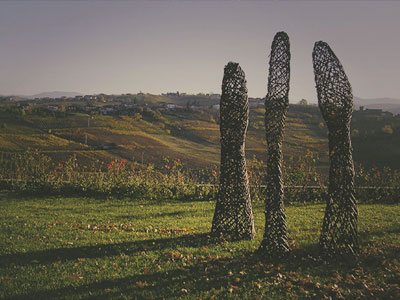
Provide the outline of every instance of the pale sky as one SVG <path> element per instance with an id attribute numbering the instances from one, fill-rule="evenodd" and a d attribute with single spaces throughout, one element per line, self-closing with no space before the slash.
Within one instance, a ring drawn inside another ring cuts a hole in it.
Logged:
<path id="1" fill-rule="evenodd" d="M 79 92 L 84 94 L 103 93 L 112 94 L 144 92 L 157 94 L 170 91 L 177 91 L 190 93 L 211 92 L 220 93 L 224 65 L 230 61 L 238 62 L 246 74 L 250 97 L 264 97 L 267 92 L 268 57 L 273 37 L 277 31 L 286 31 L 290 39 L 292 55 L 290 101 L 296 103 L 302 98 L 316 103 L 316 96 L 311 57 L 314 42 L 322 40 L 328 43 L 341 61 L 352 85 L 354 95 L 365 98 L 384 97 L 400 98 L 400 1 L 233 1 L 136 1 L 0 1 L 0 95 L 18 94 L 27 95 L 49 91 L 62 91 Z"/>

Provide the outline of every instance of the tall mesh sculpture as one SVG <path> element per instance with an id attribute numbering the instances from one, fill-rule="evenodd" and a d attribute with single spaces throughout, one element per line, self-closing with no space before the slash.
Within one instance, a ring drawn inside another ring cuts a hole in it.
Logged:
<path id="1" fill-rule="evenodd" d="M 278 32 L 275 36 L 272 44 L 269 64 L 268 91 L 265 102 L 265 119 L 267 150 L 267 173 L 266 177 L 267 187 L 266 191 L 265 230 L 260 250 L 264 255 L 275 256 L 283 256 L 290 250 L 288 242 L 287 231 L 286 218 L 283 199 L 284 193 L 282 178 L 282 150 L 283 134 L 287 109 L 289 104 L 288 95 L 289 91 L 290 69 L 290 47 L 288 35 L 284 32 Z"/>
<path id="2" fill-rule="evenodd" d="M 357 236 L 357 220 L 358 212 L 356 204 L 354 186 L 354 171 L 350 133 L 350 124 L 353 107 L 353 99 L 351 86 L 340 62 L 327 43 L 320 41 L 315 43 L 312 55 L 319 106 L 328 128 L 330 168 L 329 175 L 329 185 L 328 189 L 329 197 L 325 213 L 320 240 L 320 244 L 323 254 L 330 256 L 338 254 L 348 254 L 355 255 L 358 247 Z"/>
<path id="3" fill-rule="evenodd" d="M 220 167 L 220 185 L 219 196 L 216 205 L 212 226 L 212 233 L 216 235 L 226 234 L 236 238 L 252 239 L 255 235 L 254 222 L 251 203 L 245 157 L 245 140 L 248 124 L 249 111 L 247 91 L 245 75 L 238 63 L 229 62 L 225 67 L 222 85 L 222 93 L 220 103 L 221 164 Z"/>

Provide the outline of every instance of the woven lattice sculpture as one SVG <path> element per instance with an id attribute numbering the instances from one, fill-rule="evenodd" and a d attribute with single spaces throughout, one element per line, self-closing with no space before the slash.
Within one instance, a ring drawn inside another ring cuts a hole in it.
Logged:
<path id="1" fill-rule="evenodd" d="M 212 226 L 212 233 L 216 235 L 229 235 L 236 238 L 252 239 L 255 235 L 254 222 L 251 203 L 245 157 L 245 138 L 248 125 L 249 109 L 245 74 L 237 63 L 230 62 L 225 66 L 222 87 L 222 93 L 220 103 L 220 123 L 221 145 L 220 186 L 219 196 L 216 205 Z"/>
<path id="2" fill-rule="evenodd" d="M 329 150 L 330 164 L 328 193 L 329 197 L 325 213 L 320 240 L 321 249 L 325 255 L 348 254 L 355 255 L 358 246 L 357 239 L 357 220 L 358 212 L 356 204 L 354 188 L 354 171 L 350 133 L 350 124 L 353 107 L 353 99 L 351 87 L 347 77 L 340 62 L 327 43 L 321 41 L 315 43 L 313 54 L 313 62 L 319 106 L 329 131 Z"/>
<path id="3" fill-rule="evenodd" d="M 284 194 L 282 179 L 282 150 L 283 134 L 286 114 L 289 103 L 288 96 L 289 90 L 290 68 L 290 49 L 289 38 L 285 32 L 278 32 L 274 38 L 271 49 L 268 83 L 268 92 L 265 103 L 265 119 L 267 150 L 267 174 L 266 178 L 267 186 L 266 192 L 265 229 L 264 236 L 261 245 L 260 250 L 264 255 L 273 256 L 284 256 L 289 250 L 287 231 L 286 219 L 283 200 Z"/>

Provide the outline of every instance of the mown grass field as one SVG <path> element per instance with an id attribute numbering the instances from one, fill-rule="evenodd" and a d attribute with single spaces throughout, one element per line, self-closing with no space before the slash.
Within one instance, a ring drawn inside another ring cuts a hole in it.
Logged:
<path id="1" fill-rule="evenodd" d="M 399 264 L 400 244 L 399 205 L 360 205 L 359 227 L 361 251 L 359 261 L 324 261 L 318 257 L 317 244 L 325 205 L 287 206 L 288 229 L 293 250 L 289 259 L 269 261 L 256 254 L 262 236 L 264 222 L 262 202 L 255 202 L 254 209 L 257 233 L 257 239 L 252 241 L 233 241 L 208 237 L 214 209 L 215 202 L 134 201 L 127 199 L 62 198 L 54 197 L 22 198 L 14 194 L 2 192 L 0 196 L 1 215 L 0 220 L 0 299 L 310 299 L 400 299 L 400 271 Z"/>

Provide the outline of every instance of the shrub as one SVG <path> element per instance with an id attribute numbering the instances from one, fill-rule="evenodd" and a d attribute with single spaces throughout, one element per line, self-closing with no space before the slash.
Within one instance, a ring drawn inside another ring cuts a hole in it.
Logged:
<path id="1" fill-rule="evenodd" d="M 124 159 L 116 159 L 106 164 L 98 161 L 90 166 L 78 166 L 77 158 L 73 156 L 66 160 L 56 163 L 47 156 L 36 150 L 29 149 L 22 153 L 2 158 L 0 172 L 1 187 L 5 189 L 11 189 L 21 192 L 31 193 L 71 195 L 129 197 L 133 199 L 147 199 L 160 200 L 164 199 L 205 201 L 216 200 L 218 193 L 219 172 L 217 167 L 206 169 L 194 170 L 186 169 L 180 159 L 171 160 L 165 157 L 162 169 L 156 170 L 153 165 L 143 165 L 130 163 Z M 303 156 L 291 159 L 283 167 L 285 190 L 285 204 L 326 202 L 327 197 L 327 178 L 319 175 L 316 171 L 316 165 L 319 159 L 316 153 L 309 151 Z M 363 203 L 400 203 L 400 172 L 387 167 L 382 169 L 375 167 L 367 169 L 360 165 L 356 167 L 356 175 L 355 180 L 357 201 Z M 264 162 L 253 157 L 248 163 L 248 172 L 252 202 L 264 201 L 265 193 L 265 177 L 266 173 Z"/>

